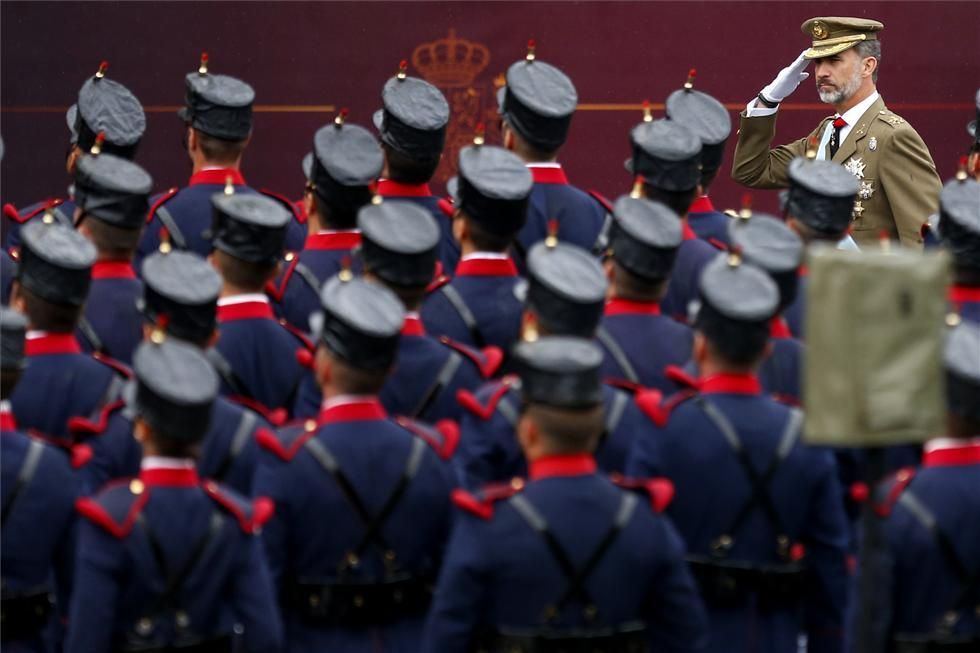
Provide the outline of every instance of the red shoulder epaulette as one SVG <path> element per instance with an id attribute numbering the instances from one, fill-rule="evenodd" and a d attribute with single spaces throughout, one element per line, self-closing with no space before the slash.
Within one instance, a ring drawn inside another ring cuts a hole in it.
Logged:
<path id="1" fill-rule="evenodd" d="M 674 485 L 669 479 L 661 477 L 642 479 L 636 479 L 626 478 L 620 474 L 615 473 L 610 476 L 610 480 L 619 487 L 630 490 L 640 490 L 649 495 L 653 511 L 659 513 L 663 512 L 674 498 Z"/>
<path id="2" fill-rule="evenodd" d="M 450 459 L 458 446 L 460 439 L 460 430 L 458 425 L 450 419 L 439 420 L 432 428 L 414 420 L 400 416 L 395 419 L 396 423 L 429 444 L 441 459 L 446 460 Z"/>
<path id="3" fill-rule="evenodd" d="M 260 497 L 250 500 L 240 496 L 221 486 L 216 481 L 208 480 L 203 483 L 203 489 L 214 501 L 236 518 L 241 529 L 247 534 L 254 534 L 260 531 L 261 527 L 273 516 L 275 509 L 274 501 L 266 497 Z"/>
<path id="4" fill-rule="evenodd" d="M 614 210 L 613 204 L 602 194 L 598 190 L 591 189 L 587 191 L 589 195 L 595 199 L 599 204 L 603 206 L 606 211 L 611 214 Z"/>
<path id="5" fill-rule="evenodd" d="M 123 363 L 108 356 L 100 352 L 95 352 L 90 355 L 97 361 L 109 367 L 122 376 L 127 379 L 131 379 L 133 376 L 131 369 Z"/>
<path id="6" fill-rule="evenodd" d="M 427 286 L 425 291 L 427 295 L 434 292 L 451 281 L 452 277 L 447 274 L 442 274 L 433 279 Z"/>
<path id="7" fill-rule="evenodd" d="M 42 442 L 67 454 L 69 458 L 69 462 L 72 469 L 80 469 L 90 462 L 94 455 L 93 451 L 88 444 L 76 443 L 73 438 L 67 437 L 54 437 L 33 429 L 27 429 L 26 432 L 29 436 Z"/>
<path id="8" fill-rule="evenodd" d="M 310 352 L 315 351 L 316 346 L 302 330 L 296 327 L 283 318 L 278 319 L 278 323 L 300 341 L 305 349 Z"/>
<path id="9" fill-rule="evenodd" d="M 711 245 L 717 249 L 721 251 L 728 251 L 729 247 L 724 243 L 712 237 L 709 237 L 706 242 L 707 242 Z"/>
<path id="10" fill-rule="evenodd" d="M 474 494 L 459 488 L 453 490 L 451 494 L 451 500 L 458 507 L 485 520 L 489 520 L 493 516 L 494 504 L 499 501 L 509 498 L 524 489 L 525 483 L 522 478 L 516 478 L 507 483 L 499 483 L 488 485 L 482 488 L 478 494 Z"/>
<path id="11" fill-rule="evenodd" d="M 61 199 L 49 199 L 42 202 L 33 210 L 27 214 L 21 215 L 12 203 L 3 204 L 3 214 L 10 219 L 20 224 L 22 224 L 49 208 L 53 208 L 61 205 L 65 201 Z"/>
<path id="12" fill-rule="evenodd" d="M 311 419 L 292 423 L 281 429 L 278 434 L 262 427 L 256 430 L 256 439 L 259 446 L 273 453 L 287 463 L 293 459 L 308 439 L 315 434 L 316 428 L 309 429 L 307 425 L 312 421 L 315 425 L 315 420 Z"/>
<path id="13" fill-rule="evenodd" d="M 288 416 L 286 409 L 280 407 L 273 409 L 266 406 L 256 399 L 240 395 L 229 395 L 225 398 L 258 414 L 270 424 L 276 427 L 282 426 L 286 423 Z"/>
<path id="14" fill-rule="evenodd" d="M 84 497 L 76 500 L 75 507 L 77 512 L 105 530 L 115 537 L 121 539 L 128 535 L 149 497 L 149 493 L 145 488 L 137 494 L 128 489 L 132 478 L 113 480 L 103 488 L 96 497 Z"/>
<path id="15" fill-rule="evenodd" d="M 903 492 L 914 478 L 916 471 L 914 467 L 905 467 L 896 471 L 892 478 L 887 481 L 892 483 L 887 492 L 883 501 L 874 505 L 875 512 L 882 518 L 889 516 L 891 511 Z"/>
<path id="16" fill-rule="evenodd" d="M 103 405 L 99 410 L 97 415 L 94 420 L 87 417 L 75 416 L 68 419 L 67 426 L 68 430 L 74 434 L 82 434 L 93 435 L 103 433 L 108 425 L 108 421 L 111 415 L 125 406 L 125 400 L 120 397 Z"/>
<path id="17" fill-rule="evenodd" d="M 452 340 L 446 336 L 442 336 L 438 339 L 441 343 L 451 348 L 471 360 L 478 368 L 482 376 L 486 379 L 491 378 L 498 370 L 503 361 L 503 352 L 497 346 L 489 346 L 485 347 L 481 350 L 477 350 L 461 343 Z"/>
<path id="18" fill-rule="evenodd" d="M 781 393 L 772 393 L 770 396 L 775 400 L 782 404 L 787 405 L 793 407 L 801 407 L 802 405 L 801 401 L 797 398 L 787 394 Z"/>
<path id="19" fill-rule="evenodd" d="M 646 415 L 659 427 L 665 427 L 669 421 L 672 411 L 681 403 L 695 396 L 696 392 L 692 390 L 684 390 L 674 394 L 665 399 L 659 391 L 651 389 L 646 389 L 636 394 L 635 401 L 639 409 Z"/>
<path id="20" fill-rule="evenodd" d="M 297 221 L 299 223 L 305 225 L 307 221 L 307 216 L 298 208 L 297 204 L 284 195 L 272 190 L 263 188 L 258 191 L 262 194 L 280 202 L 286 206 L 291 212 Z"/>
<path id="21" fill-rule="evenodd" d="M 149 208 L 147 215 L 146 223 L 149 224 L 152 220 L 158 208 L 173 197 L 178 191 L 180 187 L 172 187 L 162 194 Z"/>
<path id="22" fill-rule="evenodd" d="M 699 389 L 699 381 L 679 366 L 673 365 L 669 365 L 664 368 L 664 374 L 667 379 L 672 381 L 678 385 L 686 388 L 695 389 Z"/>
<path id="23" fill-rule="evenodd" d="M 276 287 L 273 280 L 269 280 L 265 287 L 266 294 L 270 296 L 276 303 L 280 303 L 286 291 L 289 281 L 292 276 L 299 261 L 299 255 L 290 251 L 285 257 L 289 264 L 282 276 L 280 284 Z"/>
<path id="24" fill-rule="evenodd" d="M 466 389 L 462 389 L 458 390 L 456 395 L 457 401 L 462 407 L 475 415 L 484 421 L 489 420 L 494 413 L 500 400 L 510 389 L 516 377 L 503 377 L 498 384 L 489 397 L 486 405 L 481 404 L 478 398 L 470 391 Z"/>
<path id="25" fill-rule="evenodd" d="M 451 199 L 445 198 L 441 198 L 437 201 L 437 205 L 441 212 L 448 218 L 452 218 L 455 210 Z"/>

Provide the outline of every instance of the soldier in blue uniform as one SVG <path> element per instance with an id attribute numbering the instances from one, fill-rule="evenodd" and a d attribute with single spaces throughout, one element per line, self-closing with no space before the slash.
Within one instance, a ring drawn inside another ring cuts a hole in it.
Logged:
<path id="1" fill-rule="evenodd" d="M 278 315 L 295 327 L 305 332 L 310 330 L 309 318 L 319 307 L 319 291 L 325 281 L 338 272 L 351 255 L 351 251 L 361 243 L 356 223 L 358 210 L 372 199 L 371 186 L 382 171 L 383 156 L 376 139 L 363 127 L 347 123 L 345 110 L 340 113 L 332 124 L 323 127 L 316 132 L 312 153 L 304 159 L 303 166 L 307 181 L 303 200 L 307 219 L 308 234 L 302 253 L 287 252 L 282 270 L 268 291 Z"/>
<path id="2" fill-rule="evenodd" d="M 418 204 L 427 210 L 437 222 L 441 234 L 439 258 L 443 270 L 450 272 L 455 269 L 460 257 L 459 245 L 453 237 L 451 225 L 451 208 L 447 211 L 447 202 L 433 195 L 429 183 L 440 164 L 450 112 L 448 103 L 440 90 L 422 79 L 407 75 L 407 62 L 403 61 L 396 76 L 388 80 L 382 90 L 383 107 L 373 115 L 373 122 L 379 133 L 386 166 L 376 189 L 383 198 Z"/>
<path id="3" fill-rule="evenodd" d="M 980 510 L 980 396 L 980 325 L 966 320 L 949 333 L 945 351 L 948 415 L 946 437 L 932 439 L 925 444 L 922 466 L 917 472 L 912 469 L 903 470 L 880 488 L 879 514 L 883 515 L 890 562 L 887 584 L 880 589 L 890 597 L 890 613 L 885 619 L 890 639 L 888 650 L 903 653 L 972 651 L 980 648 L 980 615 L 975 611 L 980 602 L 980 527 L 974 517 Z"/>
<path id="4" fill-rule="evenodd" d="M 858 181 L 839 164 L 810 158 L 808 151 L 806 158 L 799 158 L 791 163 L 788 171 L 789 187 L 785 201 L 784 216 L 786 222 L 800 237 L 806 245 L 817 242 L 834 245 L 847 235 L 852 221 L 854 204 L 859 188 Z M 796 299 L 783 312 L 793 337 L 804 339 L 806 267 L 800 266 Z"/>
<path id="5" fill-rule="evenodd" d="M 76 103 L 67 110 L 66 119 L 70 134 L 70 140 L 66 163 L 67 174 L 73 175 L 79 156 L 91 150 L 99 134 L 103 135 L 100 150 L 129 160 L 133 159 L 145 131 L 146 120 L 143 108 L 138 99 L 123 85 L 106 77 L 108 62 L 102 62 L 97 73 L 86 81 L 79 91 Z M 75 210 L 75 202 L 71 199 L 61 199 L 51 198 L 19 210 L 9 203 L 3 206 L 3 248 L 14 250 L 20 246 L 20 231 L 26 222 L 39 218 L 49 209 L 60 224 L 72 226 Z"/>
<path id="6" fill-rule="evenodd" d="M 214 250 L 209 260 L 222 277 L 222 291 L 217 303 L 217 315 L 220 337 L 208 355 L 222 379 L 222 393 L 253 409 L 274 424 L 281 424 L 292 409 L 305 369 L 300 363 L 299 356 L 308 355 L 311 345 L 302 332 L 275 318 L 269 299 L 263 292 L 266 283 L 276 275 L 283 254 L 284 242 L 291 216 L 278 202 L 257 194 L 237 194 L 218 193 L 212 197 L 213 219 L 211 234 Z"/>
<path id="7" fill-rule="evenodd" d="M 530 43 L 526 57 L 512 64 L 506 72 L 506 85 L 498 91 L 499 110 L 502 120 L 502 135 L 504 147 L 512 151 L 526 163 L 535 183 L 529 200 L 527 220 L 514 244 L 522 270 L 530 248 L 548 236 L 550 221 L 558 221 L 558 239 L 595 252 L 606 220 L 607 211 L 597 198 L 570 184 L 561 164 L 556 161 L 566 140 L 578 100 L 577 92 L 570 78 L 563 71 L 535 57 L 535 45 Z"/>
<path id="8" fill-rule="evenodd" d="M 140 332 L 152 341 L 165 337 L 176 338 L 204 350 L 211 346 L 217 338 L 216 304 L 222 285 L 220 277 L 206 261 L 192 252 L 170 250 L 164 246 L 164 250 L 143 260 L 141 274 L 145 287 L 139 303 L 145 323 Z M 196 468 L 200 477 L 217 481 L 246 496 L 250 495 L 258 456 L 257 433 L 270 426 L 261 416 L 223 397 L 217 397 L 212 408 L 212 420 L 200 447 Z M 134 425 L 131 406 L 112 416 L 93 449 L 93 458 L 80 472 L 83 492 L 92 493 L 110 480 L 138 474 L 143 449 L 133 437 Z"/>
<path id="9" fill-rule="evenodd" d="M 136 276 L 132 263 L 145 220 L 152 178 L 137 164 L 108 153 L 100 153 L 98 143 L 91 153 L 79 158 L 75 172 L 76 229 L 92 242 L 97 252 L 97 259 L 92 269 L 92 283 L 77 333 L 85 351 L 97 352 L 131 365 L 133 351 L 142 337 L 142 319 L 135 304 L 142 293 L 142 285 Z"/>
<path id="10" fill-rule="evenodd" d="M 661 304 L 665 314 L 681 321 L 687 321 L 691 301 L 697 298 L 698 281 L 702 270 L 719 250 L 698 238 L 687 222 L 687 213 L 695 197 L 700 178 L 702 142 L 695 132 L 678 122 L 664 119 L 654 120 L 646 108 L 644 120 L 631 131 L 632 157 L 626 161 L 626 167 L 635 177 L 634 194 L 638 192 L 642 197 L 663 203 L 680 217 L 683 233 L 666 292 Z"/>
<path id="11" fill-rule="evenodd" d="M 446 336 L 455 341 L 479 348 L 491 345 L 507 351 L 519 335 L 522 304 L 514 291 L 520 280 L 516 265 L 507 253 L 527 217 L 528 199 L 532 189 L 532 177 L 521 160 L 502 148 L 486 145 L 482 132 L 474 138 L 474 145 L 461 149 L 459 157 L 459 174 L 450 189 L 454 199 L 453 233 L 461 248 L 461 259 L 452 279 L 444 278 L 441 286 L 432 292 L 422 306 L 421 316 L 427 330 L 437 336 Z"/>
<path id="12" fill-rule="evenodd" d="M 18 382 L 24 362 L 24 339 L 27 323 L 24 317 L 11 309 L 0 307 L 0 453 L 2 496 L 2 540 L 0 544 L 2 575 L 2 616 L 0 620 L 0 642 L 5 652 L 40 652 L 48 650 L 42 641 L 42 632 L 52 616 L 52 601 L 57 593 L 57 611 L 62 617 L 67 615 L 67 602 L 74 551 L 74 522 L 75 480 L 65 456 L 19 430 L 8 399 Z"/>
<path id="13" fill-rule="evenodd" d="M 454 481 L 448 462 L 459 436 L 455 429 L 435 430 L 406 419 L 389 419 L 377 396 L 396 358 L 405 309 L 389 290 L 346 273 L 327 282 L 321 294 L 322 310 L 314 316 L 317 342 L 316 371 L 324 402 L 318 416 L 282 429 L 277 436 L 260 435 L 260 445 L 267 450 L 257 473 L 256 492 L 274 499 L 278 512 L 262 533 L 280 601 L 287 650 L 294 652 L 418 651 L 423 622 L 451 523 L 450 492 Z"/>
<path id="14" fill-rule="evenodd" d="M 531 248 L 527 261 L 528 279 L 524 317 L 524 338 L 531 339 L 550 335 L 593 338 L 603 313 L 607 284 L 601 265 L 590 253 L 575 245 L 561 243 L 552 235 Z M 508 375 L 499 381 L 488 384 L 473 393 L 459 393 L 460 403 L 468 409 L 461 423 L 462 439 L 456 462 L 468 488 L 527 475 L 527 465 L 516 437 L 521 401 L 519 377 Z M 628 393 L 605 384 L 602 388 L 603 426 L 596 453 L 598 467 L 607 473 L 622 472 L 634 438 L 656 437 L 653 424 Z"/>
<path id="15" fill-rule="evenodd" d="M 190 250 L 207 257 L 211 250 L 211 244 L 205 233 L 211 225 L 211 196 L 229 186 L 238 194 L 254 194 L 259 192 L 248 186 L 240 168 L 243 156 L 252 136 L 254 91 L 250 85 L 236 78 L 210 72 L 207 53 L 202 55 L 199 69 L 185 76 L 185 106 L 178 111 L 178 116 L 185 124 L 184 144 L 193 169 L 187 187 L 180 189 L 174 187 L 153 198 L 144 233 L 138 248 L 137 264 L 159 248 L 162 230 L 175 248 Z M 302 247 L 304 231 L 289 202 L 273 195 L 275 199 L 289 208 L 291 217 L 287 232 L 287 249 L 298 249 Z"/>
<path id="16" fill-rule="evenodd" d="M 637 440 L 626 472 L 645 477 L 652 457 L 676 486 L 676 498 L 668 512 L 687 544 L 689 560 L 708 607 L 711 633 L 708 651 L 797 651 L 799 635 L 807 634 L 807 651 L 842 651 L 848 579 L 846 565 L 848 533 L 833 456 L 829 451 L 809 448 L 799 441 L 803 413 L 764 395 L 756 373 L 769 341 L 769 323 L 779 307 L 779 290 L 764 271 L 742 261 L 736 254 L 720 254 L 705 270 L 700 283 L 701 304 L 695 323 L 694 357 L 701 375 L 696 387 L 674 396 L 661 404 L 661 438 Z"/>
<path id="17" fill-rule="evenodd" d="M 243 650 L 263 653 L 280 649 L 281 633 L 270 576 L 256 533 L 272 514 L 275 506 L 267 499 L 257 499 L 255 503 L 212 481 L 202 481 L 195 470 L 195 452 L 212 419 L 211 407 L 219 389 L 219 378 L 198 349 L 175 340 L 164 340 L 159 343 L 143 342 L 134 355 L 136 434 L 144 449 L 139 476 L 108 485 L 96 497 L 80 499 L 76 508 L 81 515 L 73 594 L 66 651 L 70 653 L 93 651 L 183 651 L 196 653 Z"/>
<path id="18" fill-rule="evenodd" d="M 26 315 L 29 323 L 26 346 L 27 365 L 18 388 L 11 397 L 11 404 L 20 425 L 58 439 L 66 446 L 88 435 L 101 432 L 110 413 L 121 405 L 124 371 L 110 361 L 83 353 L 74 335 L 91 282 L 90 273 L 96 258 L 95 247 L 71 227 L 60 225 L 52 215 L 46 214 L 44 218 L 25 225 L 20 234 L 22 240 L 17 278 L 12 289 L 11 306 Z"/>
<path id="19" fill-rule="evenodd" d="M 729 217 L 715 208 L 709 196 L 710 187 L 721 165 L 727 140 L 731 132 L 731 120 L 728 110 L 716 99 L 707 93 L 693 89 L 696 72 L 693 68 L 683 88 L 672 93 L 666 101 L 665 112 L 670 119 L 688 127 L 698 135 L 702 142 L 700 179 L 698 184 L 696 198 L 689 208 L 686 221 L 699 238 L 710 242 L 721 249 L 726 249 L 729 243 Z"/>
<path id="20" fill-rule="evenodd" d="M 939 229 L 944 245 L 952 254 L 954 278 L 949 292 L 949 299 L 953 309 L 962 319 L 980 323 L 980 182 L 961 174 L 958 178 L 947 183 L 940 196 L 940 214 Z"/>
<path id="21" fill-rule="evenodd" d="M 803 260 L 803 245 L 799 236 L 782 221 L 764 214 L 752 214 L 744 211 L 730 225 L 730 242 L 745 260 L 765 271 L 776 284 L 779 291 L 779 301 L 777 313 L 770 323 L 770 337 L 771 351 L 766 357 L 758 371 L 759 380 L 765 390 L 780 400 L 793 405 L 801 405 L 803 344 L 793 336 L 781 313 L 794 303 L 798 290 L 798 270 Z"/>
<path id="22" fill-rule="evenodd" d="M 634 484 L 645 492 L 624 491 L 599 472 L 592 454 L 602 431 L 601 351 L 587 340 L 570 337 L 547 337 L 517 345 L 515 352 L 521 375 L 521 415 L 518 430 L 519 443 L 529 464 L 530 480 L 488 486 L 474 495 L 457 489 L 452 499 L 463 511 L 452 536 L 426 630 L 425 651 L 448 653 L 475 651 L 506 652 L 613 651 L 701 651 L 706 630 L 704 610 L 684 560 L 684 546 L 669 520 L 658 514 L 670 500 L 670 484 L 656 479 Z"/>
<path id="23" fill-rule="evenodd" d="M 603 376 L 622 387 L 634 389 L 650 388 L 666 393 L 675 391 L 674 382 L 667 378 L 665 369 L 670 366 L 684 366 L 690 359 L 693 336 L 690 328 L 663 314 L 660 303 L 668 284 L 682 239 L 682 225 L 675 212 L 662 203 L 635 196 L 623 196 L 615 202 L 607 258 L 605 265 L 611 289 L 597 337 L 605 352 Z"/>

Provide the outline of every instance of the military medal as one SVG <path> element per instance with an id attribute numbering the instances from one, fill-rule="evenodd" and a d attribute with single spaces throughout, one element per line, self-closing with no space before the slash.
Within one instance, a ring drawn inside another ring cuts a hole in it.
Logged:
<path id="1" fill-rule="evenodd" d="M 858 179 L 863 179 L 866 165 L 860 157 L 850 159 L 844 164 L 844 168 Z"/>
<path id="2" fill-rule="evenodd" d="M 861 200 L 869 200 L 873 195 L 875 190 L 873 186 L 872 182 L 865 181 L 861 181 L 860 184 L 861 184 L 860 189 L 858 195 Z"/>
<path id="3" fill-rule="evenodd" d="M 875 137 L 871 137 L 868 144 L 868 149 L 871 151 L 875 151 L 877 148 L 877 138 Z"/>

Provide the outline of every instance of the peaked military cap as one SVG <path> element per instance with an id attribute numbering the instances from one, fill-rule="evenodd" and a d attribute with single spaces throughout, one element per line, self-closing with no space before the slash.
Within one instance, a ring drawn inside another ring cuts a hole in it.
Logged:
<path id="1" fill-rule="evenodd" d="M 107 63 L 103 63 L 98 72 L 84 83 L 79 92 L 76 104 L 69 108 L 66 116 L 72 135 L 71 140 L 84 152 L 90 151 L 99 133 L 104 133 L 105 139 L 101 146 L 102 151 L 133 160 L 146 128 L 146 118 L 141 102 L 123 85 L 104 76 Z"/>
<path id="2" fill-rule="evenodd" d="M 795 218 L 818 232 L 832 236 L 846 232 L 852 219 L 854 203 L 859 189 L 858 181 L 838 163 L 802 158 L 798 158 L 791 162 L 788 170 L 789 178 L 789 186 L 785 208 L 787 214 Z"/>
<path id="3" fill-rule="evenodd" d="M 24 363 L 25 338 L 27 327 L 27 320 L 22 314 L 10 308 L 3 306 L 0 310 L 0 368 L 5 370 L 20 369 Z"/>
<path id="4" fill-rule="evenodd" d="M 178 115 L 185 123 L 206 134 L 226 141 L 240 141 L 248 138 L 252 130 L 252 116 L 255 93 L 252 87 L 239 79 L 225 75 L 216 75 L 209 73 L 207 56 L 203 54 L 200 69 L 187 74 L 185 78 L 185 106 L 178 110 Z"/>
<path id="5" fill-rule="evenodd" d="M 827 57 L 848 49 L 863 41 L 878 40 L 878 32 L 882 30 L 884 26 L 881 22 L 869 19 L 848 17 L 816 17 L 805 21 L 801 26 L 801 31 L 806 35 L 812 37 L 812 46 L 804 52 L 805 59 L 815 59 Z"/>
<path id="6" fill-rule="evenodd" d="M 77 205 L 83 212 L 109 224 L 134 231 L 143 227 L 149 206 L 149 198 L 153 182 L 149 174 L 136 163 L 110 154 L 85 154 L 78 160 L 75 171 L 74 198 Z"/>
<path id="7" fill-rule="evenodd" d="M 570 78 L 561 70 L 536 58 L 531 48 L 526 58 L 516 62 L 509 67 L 506 74 L 506 85 L 500 90 L 499 109 L 501 116 L 527 141 L 536 148 L 550 152 L 558 149 L 566 141 L 572 118 L 578 102 L 577 91 Z"/>
<path id="8" fill-rule="evenodd" d="M 525 164 L 514 154 L 500 147 L 479 144 L 463 148 L 459 153 L 458 176 L 448 185 L 456 206 L 488 232 L 501 236 L 510 236 L 519 232 L 526 222 L 528 201 L 533 185 L 532 177 Z"/>
<path id="9" fill-rule="evenodd" d="M 702 142 L 701 157 L 702 175 L 716 170 L 720 167 L 724 153 L 724 148 L 731 131 L 731 117 L 723 104 L 709 94 L 686 86 L 674 92 L 668 97 L 666 104 L 666 113 L 670 120 L 677 122 L 687 127 L 697 135 Z"/>
<path id="10" fill-rule="evenodd" d="M 660 202 L 623 195 L 616 202 L 613 209 L 613 221 L 610 233 L 609 250 L 615 261 L 633 275 L 650 282 L 658 282 L 666 279 L 670 276 L 683 235 L 681 221 L 674 211 Z"/>
<path id="11" fill-rule="evenodd" d="M 305 158 L 303 164 L 304 172 L 318 197 L 336 211 L 355 219 L 358 209 L 372 200 L 370 185 L 375 182 L 383 169 L 384 157 L 376 138 L 364 128 L 354 124 L 346 123 L 346 115 L 342 112 L 334 122 L 319 129 L 314 136 L 313 152 Z"/>
<path id="12" fill-rule="evenodd" d="M 803 258 L 803 244 L 799 236 L 782 221 L 764 214 L 755 214 L 748 218 L 741 218 L 730 221 L 729 232 L 732 244 L 746 261 L 761 268 L 776 282 L 780 297 L 780 308 L 784 308 L 792 303 L 796 296 L 798 283 L 798 270 Z"/>
<path id="13" fill-rule="evenodd" d="M 91 270 L 96 258 L 96 248 L 73 228 L 57 223 L 52 216 L 46 215 L 40 220 L 33 220 L 26 224 L 21 231 L 22 241 L 17 277 L 23 287 L 46 301 L 59 305 L 80 306 L 84 304 L 90 287 Z"/>
<path id="14" fill-rule="evenodd" d="M 626 169 L 633 174 L 643 177 L 645 183 L 662 190 L 673 192 L 684 192 L 695 188 L 700 180 L 701 172 L 700 167 L 702 143 L 699 137 L 691 129 L 676 121 L 661 119 L 642 122 L 631 130 L 632 158 L 626 161 Z"/>
<path id="15" fill-rule="evenodd" d="M 430 283 L 435 273 L 440 237 L 439 227 L 430 213 L 418 205 L 407 202 L 384 202 L 365 206 L 358 212 L 358 227 L 362 233 L 361 254 L 365 268 L 388 283 L 404 287 L 421 287 Z"/>
<path id="16" fill-rule="evenodd" d="M 954 179 L 945 185 L 940 195 L 940 208 L 939 231 L 958 266 L 980 270 L 980 182 L 968 177 L 962 180 Z"/>
<path id="17" fill-rule="evenodd" d="M 211 336 L 216 326 L 217 301 L 222 287 L 221 277 L 203 258 L 193 252 L 168 250 L 152 254 L 143 261 L 141 271 L 144 289 L 140 307 L 147 321 L 162 326 L 167 333 L 181 339 L 196 342 L 204 341 Z"/>
<path id="18" fill-rule="evenodd" d="M 440 90 L 422 79 L 407 76 L 403 69 L 384 84 L 382 94 L 383 108 L 374 114 L 373 123 L 380 133 L 381 141 L 393 149 L 414 159 L 431 160 L 438 157 L 443 149 L 450 112 L 448 103 Z"/>
<path id="19" fill-rule="evenodd" d="M 213 219 L 210 234 L 214 248 L 242 260 L 254 263 L 273 263 L 279 260 L 284 250 L 287 228 L 292 216 L 282 204 L 265 196 L 257 194 L 217 193 L 212 196 Z"/>
<path id="20" fill-rule="evenodd" d="M 204 437 L 210 426 L 212 407 L 219 390 L 219 380 L 214 368 L 199 349 L 174 339 L 166 339 L 161 343 L 145 341 L 136 349 L 133 360 L 136 379 L 135 412 L 149 424 L 157 436 L 190 443 L 198 442 Z"/>
<path id="21" fill-rule="evenodd" d="M 349 270 L 344 270 L 326 283 L 320 293 L 321 311 L 316 312 L 311 318 L 311 329 L 316 339 L 321 340 L 332 353 L 357 369 L 382 371 L 390 368 L 395 362 L 405 310 L 397 296 L 385 287 L 350 276 Z"/>
<path id="22" fill-rule="evenodd" d="M 547 336 L 532 342 L 519 342 L 513 349 L 521 380 L 521 391 L 524 402 L 544 404 L 555 407 L 572 409 L 587 408 L 597 405 L 602 402 L 602 390 L 600 370 L 603 358 L 601 350 L 589 339 L 565 336 Z"/>
<path id="23" fill-rule="evenodd" d="M 557 242 L 554 235 L 532 247 L 527 257 L 528 281 L 526 300 L 527 307 L 535 312 L 540 324 L 551 333 L 592 338 L 603 314 L 607 287 L 607 279 L 599 262 L 587 251 L 575 245 Z"/>
<path id="24" fill-rule="evenodd" d="M 980 324 L 964 320 L 949 332 L 945 347 L 945 364 L 947 380 L 947 392 L 949 411 L 955 414 L 975 420 L 980 419 L 980 402 L 976 401 L 980 393 Z"/>

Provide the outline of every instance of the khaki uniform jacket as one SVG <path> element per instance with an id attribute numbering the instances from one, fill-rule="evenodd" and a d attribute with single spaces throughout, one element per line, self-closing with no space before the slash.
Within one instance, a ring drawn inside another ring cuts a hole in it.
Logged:
<path id="1" fill-rule="evenodd" d="M 906 246 L 922 247 L 921 227 L 938 208 L 942 183 L 928 149 L 916 131 L 903 119 L 886 108 L 880 96 L 854 126 L 832 160 L 843 165 L 860 180 L 861 188 L 855 208 L 852 236 L 862 248 L 877 243 L 883 230 Z M 783 188 L 789 186 L 788 165 L 794 158 L 804 156 L 810 136 L 816 136 L 818 142 L 832 116 L 825 118 L 808 137 L 769 150 L 774 138 L 776 115 L 748 118 L 743 111 L 731 175 L 738 183 L 755 188 Z"/>

